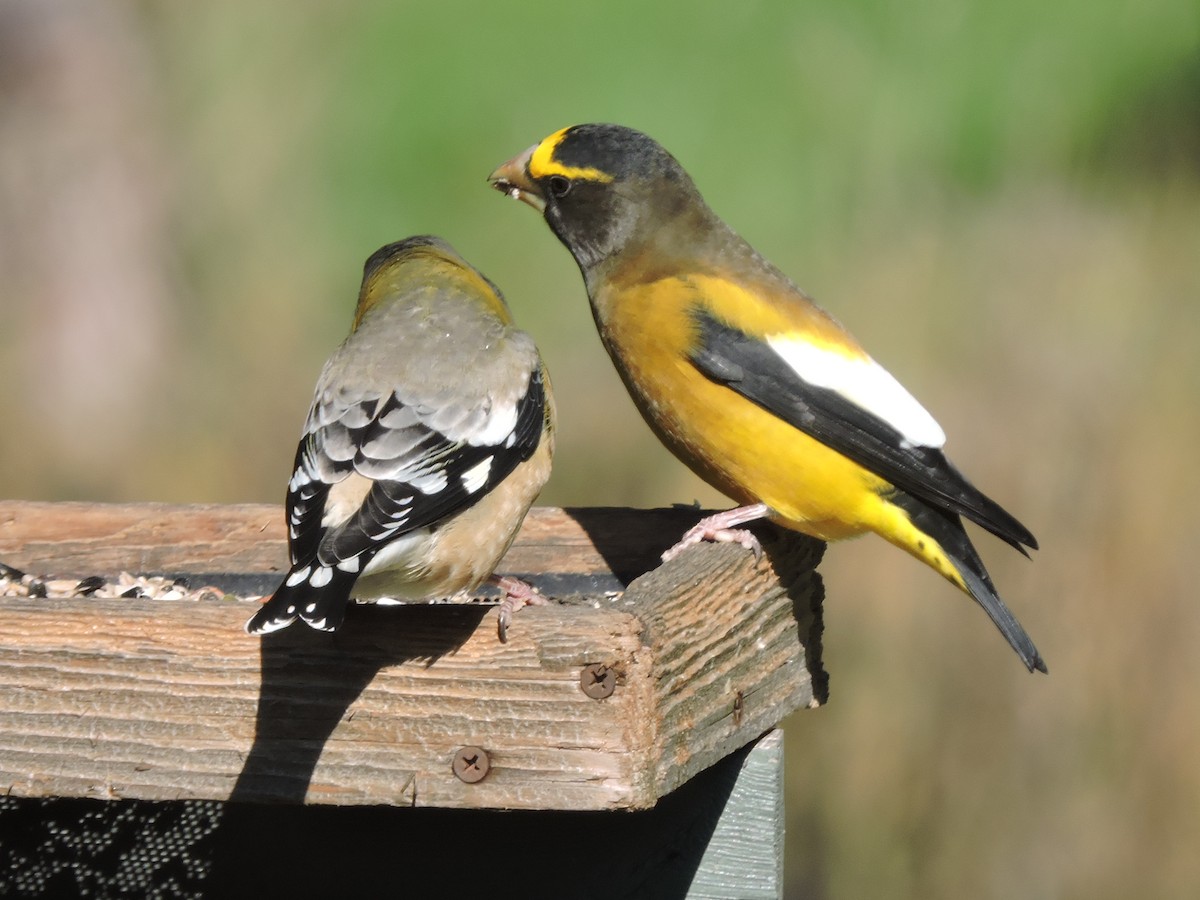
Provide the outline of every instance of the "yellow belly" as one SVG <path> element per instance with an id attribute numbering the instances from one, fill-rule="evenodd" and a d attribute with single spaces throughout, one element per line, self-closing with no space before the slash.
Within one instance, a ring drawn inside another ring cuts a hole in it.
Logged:
<path id="1" fill-rule="evenodd" d="M 705 481 L 743 505 L 763 502 L 771 509 L 770 518 L 779 525 L 831 542 L 872 531 L 926 563 L 961 589 L 966 589 L 960 574 L 939 544 L 916 528 L 905 512 L 887 499 L 890 483 L 723 385 L 711 381 L 690 362 L 688 354 L 695 341 L 689 307 L 697 302 L 696 294 L 672 279 L 638 287 L 619 304 L 604 304 L 598 317 L 602 339 L 643 417 L 666 446 Z M 832 319 L 804 323 L 835 337 Z M 763 316 L 788 314 L 758 302 L 752 314 Z M 753 295 L 733 293 L 740 302 L 755 303 Z M 769 323 L 783 331 L 789 322 Z"/>
<path id="2" fill-rule="evenodd" d="M 687 358 L 695 339 L 689 309 L 697 303 L 696 291 L 675 278 L 625 289 L 619 303 L 601 303 L 601 336 L 638 408 L 662 442 L 705 481 L 742 504 L 764 502 L 772 511 L 771 518 L 778 523 L 825 540 L 837 540 L 870 531 L 895 531 L 898 510 L 881 498 L 889 483 L 731 390 L 706 378 Z M 752 296 L 743 293 L 738 301 L 754 302 Z M 827 329 L 839 328 L 829 320 L 820 324 Z"/>
<path id="3" fill-rule="evenodd" d="M 666 375 L 647 375 L 631 365 L 627 381 L 640 411 L 665 445 L 704 480 L 742 504 L 764 502 L 772 511 L 772 519 L 783 525 L 829 541 L 872 531 L 882 503 L 878 492 L 887 488 L 886 482 L 726 387 L 712 382 L 689 364 Z"/>

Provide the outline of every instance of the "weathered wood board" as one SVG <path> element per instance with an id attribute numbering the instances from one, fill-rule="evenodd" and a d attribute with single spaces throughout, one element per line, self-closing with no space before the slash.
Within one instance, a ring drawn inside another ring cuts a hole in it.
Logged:
<path id="1" fill-rule="evenodd" d="M 793 710 L 822 703 L 827 685 L 820 658 L 822 584 L 814 569 L 823 545 L 763 526 L 765 553 L 760 560 L 736 545 L 700 545 L 657 569 L 657 555 L 700 516 L 697 510 L 534 509 L 500 571 L 528 576 L 559 602 L 519 612 L 504 644 L 496 636 L 496 609 L 483 604 L 352 608 L 335 636 L 293 627 L 258 640 L 240 630 L 255 606 L 240 599 L 190 601 L 4 598 L 0 653 L 0 790 L 16 795 L 530 809 L 647 809 L 673 788 L 766 731 Z M 208 578 L 278 578 L 286 557 L 281 514 L 277 507 L 48 504 L 0 502 L 0 562 L 40 575 L 190 574 L 194 586 Z M 470 784 L 454 774 L 454 758 L 463 747 L 483 748 L 490 767 L 484 779 Z M 597 700 L 582 691 L 592 666 L 608 668 L 615 682 L 611 695 Z"/>

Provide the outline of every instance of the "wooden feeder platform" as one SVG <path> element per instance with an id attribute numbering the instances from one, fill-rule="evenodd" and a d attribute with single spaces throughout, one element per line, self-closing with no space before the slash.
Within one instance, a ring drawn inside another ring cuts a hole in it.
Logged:
<path id="1" fill-rule="evenodd" d="M 760 560 L 736 544 L 703 544 L 660 566 L 658 556 L 703 514 L 698 509 L 534 509 L 498 571 L 528 579 L 555 602 L 518 612 L 502 644 L 493 602 L 351 608 L 336 635 L 315 632 L 299 624 L 260 639 L 245 634 L 242 625 L 287 570 L 284 520 L 279 506 L 109 505 L 4 501 L 0 503 L 0 562 L 23 572 L 63 579 L 115 580 L 121 572 L 184 578 L 190 594 L 178 600 L 86 597 L 0 597 L 0 793 L 11 797 L 548 811 L 646 810 L 699 774 L 758 745 L 782 771 L 778 737 L 754 744 L 792 711 L 824 703 L 828 682 L 821 663 L 821 543 L 765 525 L 756 528 L 766 550 Z"/>

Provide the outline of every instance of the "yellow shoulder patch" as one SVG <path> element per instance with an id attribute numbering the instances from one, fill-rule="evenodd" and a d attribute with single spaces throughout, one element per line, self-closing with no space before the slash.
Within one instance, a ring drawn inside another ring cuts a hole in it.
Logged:
<path id="1" fill-rule="evenodd" d="M 613 176 L 593 167 L 582 167 L 566 166 L 554 158 L 554 152 L 573 126 L 568 126 L 547 137 L 534 149 L 529 162 L 529 173 L 534 179 L 557 175 L 569 178 L 605 183 L 612 182 Z"/>
<path id="2" fill-rule="evenodd" d="M 870 358 L 857 342 L 826 313 L 801 294 L 776 290 L 770 293 L 748 287 L 728 278 L 714 275 L 695 274 L 686 277 L 693 290 L 717 319 L 759 340 L 768 341 L 775 339 L 795 340 L 853 360 Z"/>

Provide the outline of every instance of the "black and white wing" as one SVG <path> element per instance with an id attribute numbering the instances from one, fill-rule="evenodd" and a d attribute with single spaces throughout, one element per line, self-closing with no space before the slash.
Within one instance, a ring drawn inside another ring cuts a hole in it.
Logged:
<path id="1" fill-rule="evenodd" d="M 1019 521 L 975 487 L 950 463 L 942 450 L 945 435 L 935 421 L 889 373 L 869 358 L 852 359 L 807 342 L 800 336 L 776 335 L 765 339 L 746 334 L 700 309 L 695 316 L 699 336 L 690 361 L 709 378 L 724 384 L 897 487 L 949 513 L 970 519 L 1024 553 L 1023 545 L 1037 549 L 1036 539 Z"/>
<path id="2" fill-rule="evenodd" d="M 519 389 L 478 395 L 461 402 L 449 396 L 419 396 L 399 388 L 383 394 L 337 387 L 318 391 L 297 454 L 287 499 L 291 569 L 280 588 L 246 626 L 250 633 L 267 633 L 286 626 L 299 617 L 317 629 L 334 630 L 339 625 L 355 579 L 387 543 L 453 516 L 487 494 L 538 448 L 547 398 L 535 352 Z"/>

